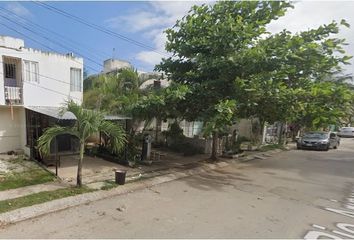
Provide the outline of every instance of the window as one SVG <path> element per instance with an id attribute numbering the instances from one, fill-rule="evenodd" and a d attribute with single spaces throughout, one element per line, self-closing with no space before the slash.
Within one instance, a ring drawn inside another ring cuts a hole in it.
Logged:
<path id="1" fill-rule="evenodd" d="M 16 66 L 15 64 L 5 63 L 4 62 L 5 72 L 5 78 L 7 78 L 16 79 Z"/>
<path id="2" fill-rule="evenodd" d="M 36 62 L 28 61 L 24 61 L 24 80 L 28 82 L 34 82 L 39 83 L 39 70 L 38 63 Z"/>
<path id="3" fill-rule="evenodd" d="M 81 91 L 82 76 L 81 75 L 81 69 L 73 68 L 71 68 L 70 71 L 70 91 Z"/>

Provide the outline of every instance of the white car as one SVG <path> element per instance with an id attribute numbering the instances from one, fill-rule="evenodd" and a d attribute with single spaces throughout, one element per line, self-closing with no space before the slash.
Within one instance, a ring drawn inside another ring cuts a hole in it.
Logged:
<path id="1" fill-rule="evenodd" d="M 338 136 L 343 137 L 354 137 L 354 127 L 344 127 L 340 129 L 338 133 Z"/>

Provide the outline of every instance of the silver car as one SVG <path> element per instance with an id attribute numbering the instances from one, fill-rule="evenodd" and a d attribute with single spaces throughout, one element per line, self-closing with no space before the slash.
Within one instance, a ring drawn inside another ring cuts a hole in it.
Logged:
<path id="1" fill-rule="evenodd" d="M 311 132 L 306 132 L 297 142 L 297 149 L 310 149 L 323 150 L 327 151 L 331 148 L 337 149 L 340 144 L 340 139 L 337 135 L 337 134 L 333 132 L 313 131 Z"/>
<path id="2" fill-rule="evenodd" d="M 354 127 L 343 127 L 339 130 L 338 135 L 338 136 L 343 137 L 354 137 Z"/>

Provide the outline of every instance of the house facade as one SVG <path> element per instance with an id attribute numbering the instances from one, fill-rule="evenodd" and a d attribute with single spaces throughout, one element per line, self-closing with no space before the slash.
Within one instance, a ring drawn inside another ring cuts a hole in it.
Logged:
<path id="1" fill-rule="evenodd" d="M 59 110 L 67 100 L 71 99 L 80 104 L 83 98 L 83 58 L 74 57 L 72 54 L 61 54 L 43 51 L 25 47 L 23 40 L 5 36 L 0 36 L 0 57 L 1 61 L 0 74 L 0 153 L 22 149 L 26 154 L 30 155 L 30 149 L 29 142 L 40 135 L 39 131 L 43 131 L 43 128 L 55 122 L 60 118 L 59 114 Z"/>

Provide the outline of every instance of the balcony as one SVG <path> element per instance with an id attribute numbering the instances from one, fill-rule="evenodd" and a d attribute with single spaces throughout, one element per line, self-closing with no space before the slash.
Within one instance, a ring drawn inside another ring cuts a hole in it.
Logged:
<path id="1" fill-rule="evenodd" d="M 23 100 L 22 77 L 22 70 L 21 59 L 11 57 L 3 56 L 3 62 L 4 84 L 4 88 L 5 104 L 8 105 L 21 105 L 23 104 Z"/>
<path id="2" fill-rule="evenodd" d="M 21 105 L 22 103 L 22 88 L 20 87 L 16 87 L 6 86 L 4 87 L 5 93 L 5 103 L 8 105 Z"/>

